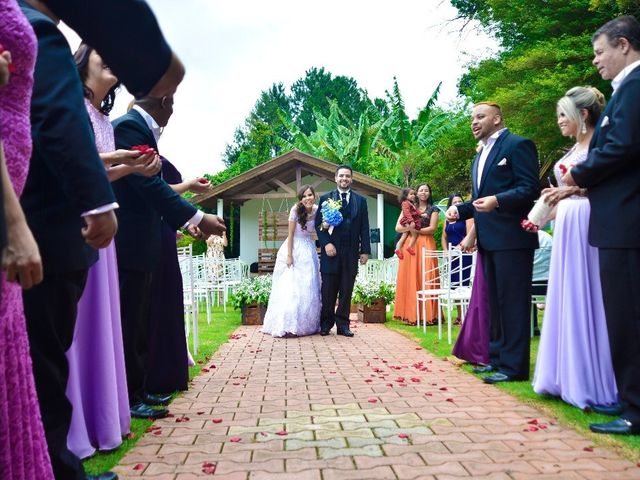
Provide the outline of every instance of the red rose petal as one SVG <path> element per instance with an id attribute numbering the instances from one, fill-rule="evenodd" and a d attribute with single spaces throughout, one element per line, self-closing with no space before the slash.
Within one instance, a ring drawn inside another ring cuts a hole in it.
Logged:
<path id="1" fill-rule="evenodd" d="M 367 383 L 371 383 L 374 381 L 371 379 L 366 379 L 365 382 Z"/>
<path id="2" fill-rule="evenodd" d="M 205 413 L 204 411 L 200 411 L 196 413 L 198 414 L 196 415 L 201 415 Z"/>
<path id="3" fill-rule="evenodd" d="M 592 452 L 594 451 L 593 447 L 585 447 L 584 449 L 583 447 L 583 451 L 588 452 Z"/>
<path id="4" fill-rule="evenodd" d="M 420 347 L 415 347 L 415 350 L 422 350 L 422 348 Z"/>
<path id="5" fill-rule="evenodd" d="M 448 388 L 446 387 L 442 387 L 438 390 L 444 391 L 448 391 Z"/>
<path id="6" fill-rule="evenodd" d="M 369 401 L 367 402 L 372 403 L 377 403 L 378 400 L 374 398 L 371 398 L 367 400 Z"/>
<path id="7" fill-rule="evenodd" d="M 527 422 L 529 424 L 536 425 L 538 424 L 538 420 L 537 419 L 533 419 Z"/>
<path id="8" fill-rule="evenodd" d="M 229 440 L 230 442 L 237 443 L 241 441 L 241 438 L 239 437 L 231 437 Z"/>
<path id="9" fill-rule="evenodd" d="M 452 398 L 447 398 L 446 401 L 451 403 L 455 403 L 454 399 Z"/>
<path id="10" fill-rule="evenodd" d="M 276 435 L 280 436 L 284 436 L 288 435 L 288 432 L 286 431 L 279 431 L 275 433 L 277 434 Z"/>
<path id="11" fill-rule="evenodd" d="M 386 386 L 389 387 L 393 387 L 393 384 L 389 383 L 387 383 Z"/>
<path id="12" fill-rule="evenodd" d="M 425 395 L 428 396 L 432 396 L 432 393 L 428 392 L 426 392 Z"/>
<path id="13" fill-rule="evenodd" d="M 398 433 L 398 437 L 402 439 L 406 439 L 410 437 L 405 433 L 400 433 L 399 435 Z"/>
<path id="14" fill-rule="evenodd" d="M 224 420 L 221 418 L 216 418 L 212 419 L 212 422 L 216 424 L 218 424 L 222 422 Z"/>
<path id="15" fill-rule="evenodd" d="M 130 439 L 135 438 L 135 434 L 132 432 L 131 432 L 126 435 L 127 440 L 128 439 Z"/>
<path id="16" fill-rule="evenodd" d="M 140 463 L 136 464 L 133 468 L 133 470 L 143 470 L 144 468 L 144 464 Z"/>
<path id="17" fill-rule="evenodd" d="M 202 373 L 206 373 L 210 371 L 209 370 L 208 368 L 202 368 L 201 371 Z"/>
<path id="18" fill-rule="evenodd" d="M 420 379 L 416 377 L 412 377 L 411 380 L 412 382 L 416 383 L 420 383 L 421 381 Z"/>

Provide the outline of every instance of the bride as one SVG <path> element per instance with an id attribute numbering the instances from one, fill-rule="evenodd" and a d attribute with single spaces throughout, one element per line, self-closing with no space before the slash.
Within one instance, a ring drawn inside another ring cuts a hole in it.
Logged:
<path id="1" fill-rule="evenodd" d="M 262 332 L 277 337 L 310 335 L 318 332 L 320 328 L 320 315 L 321 307 L 319 261 L 313 237 L 315 216 L 318 208 L 315 203 L 316 197 L 314 189 L 308 185 L 303 185 L 298 192 L 299 201 L 291 210 L 288 223 L 288 236 L 278 252 L 274 269 L 272 288 L 264 321 Z"/>

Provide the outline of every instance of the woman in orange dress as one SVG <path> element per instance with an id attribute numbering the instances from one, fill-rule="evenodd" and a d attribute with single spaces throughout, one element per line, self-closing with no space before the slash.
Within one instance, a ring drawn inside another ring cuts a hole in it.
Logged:
<path id="1" fill-rule="evenodd" d="M 422 248 L 433 251 L 437 250 L 434 234 L 438 227 L 439 217 L 439 210 L 433 205 L 431 192 L 431 188 L 426 182 L 417 186 L 418 209 L 422 217 L 422 223 L 415 246 L 415 256 L 403 251 L 403 259 L 399 260 L 397 276 L 396 294 L 393 317 L 413 326 L 417 323 L 416 298 L 416 292 L 421 288 L 422 276 Z M 427 259 L 426 267 L 430 277 L 426 279 L 431 288 L 437 288 L 438 283 L 437 266 L 437 259 Z M 426 308 L 426 323 L 430 325 L 437 322 L 437 301 L 427 301 Z M 408 231 L 409 227 L 402 226 L 399 218 L 396 224 L 396 232 L 401 233 Z"/>

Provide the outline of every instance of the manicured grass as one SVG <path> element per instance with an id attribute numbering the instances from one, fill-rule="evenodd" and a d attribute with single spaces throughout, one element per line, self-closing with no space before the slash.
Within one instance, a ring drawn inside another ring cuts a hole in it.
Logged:
<path id="1" fill-rule="evenodd" d="M 503 384 L 499 384 L 495 386 L 506 391 L 525 403 L 541 410 L 551 417 L 555 417 L 562 424 L 575 429 L 585 436 L 593 441 L 594 445 L 601 445 L 615 448 L 623 456 L 635 462 L 640 462 L 640 436 L 614 436 L 593 434 L 588 428 L 590 423 L 610 421 L 612 418 L 590 412 L 585 412 L 564 402 L 558 398 L 538 395 L 533 390 L 530 382 L 514 382 Z M 453 326 L 452 345 L 447 343 L 445 326 L 443 324 L 443 339 L 439 340 L 436 326 L 429 326 L 426 333 L 414 326 L 409 326 L 392 319 L 388 312 L 386 327 L 398 331 L 417 340 L 422 347 L 439 357 L 450 357 L 452 348 L 460 328 Z M 539 342 L 539 337 L 533 337 L 531 345 L 531 375 L 533 376 L 534 368 Z M 473 366 L 465 363 L 461 368 L 473 375 L 471 371 Z"/>
<path id="2" fill-rule="evenodd" d="M 206 314 L 201 312 L 199 316 L 199 352 L 195 357 L 196 365 L 189 368 L 189 378 L 191 379 L 200 373 L 203 367 L 220 346 L 227 341 L 229 336 L 240 324 L 240 312 L 228 307 L 226 314 L 221 307 L 213 307 L 211 324 L 207 325 Z M 107 452 L 99 452 L 83 462 L 87 474 L 98 474 L 112 469 L 129 450 L 134 447 L 137 442 L 142 436 L 147 428 L 152 425 L 152 421 L 144 419 L 132 419 L 131 431 L 133 435 L 125 439 L 122 445 L 117 449 Z M 191 337 L 189 343 L 191 349 L 192 343 Z M 175 395 L 180 395 L 177 391 Z"/>

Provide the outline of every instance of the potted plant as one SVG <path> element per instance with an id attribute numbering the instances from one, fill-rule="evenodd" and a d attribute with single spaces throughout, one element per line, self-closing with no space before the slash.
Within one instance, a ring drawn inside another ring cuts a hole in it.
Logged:
<path id="1" fill-rule="evenodd" d="M 231 303 L 235 309 L 240 309 L 242 313 L 242 325 L 262 325 L 264 318 L 271 290 L 272 280 L 271 275 L 263 275 L 242 280 L 234 289 L 230 296 Z"/>
<path id="2" fill-rule="evenodd" d="M 395 285 L 383 281 L 371 279 L 363 279 L 356 282 L 354 286 L 352 298 L 352 303 L 360 304 L 358 311 L 358 315 L 359 319 L 366 323 L 384 323 L 386 320 L 386 305 L 395 299 Z"/>

